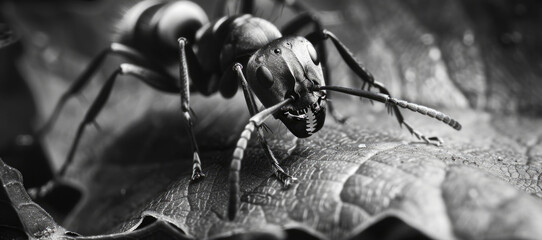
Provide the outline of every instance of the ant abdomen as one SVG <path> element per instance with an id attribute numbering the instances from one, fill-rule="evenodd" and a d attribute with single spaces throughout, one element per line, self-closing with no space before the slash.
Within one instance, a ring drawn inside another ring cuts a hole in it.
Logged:
<path id="1" fill-rule="evenodd" d="M 177 39 L 182 36 L 192 42 L 194 41 L 197 30 L 209 22 L 207 15 L 201 7 L 195 3 L 188 1 L 184 1 L 166 2 L 158 0 L 159 1 L 143 1 L 136 4 L 127 11 L 118 25 L 118 33 L 117 42 L 130 46 L 140 51 L 154 60 L 165 63 L 170 63 L 177 59 L 178 46 Z"/>

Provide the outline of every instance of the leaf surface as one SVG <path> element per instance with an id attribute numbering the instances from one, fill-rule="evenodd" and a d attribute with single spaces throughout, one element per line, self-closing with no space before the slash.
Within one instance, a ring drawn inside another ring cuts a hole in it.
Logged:
<path id="1" fill-rule="evenodd" d="M 196 130 L 206 179 L 191 184 L 191 152 L 177 96 L 161 94 L 131 78 L 124 78 L 117 82 L 111 100 L 97 119 L 100 129 L 89 126 L 78 150 L 75 163 L 68 171 L 67 179 L 84 190 L 84 199 L 62 224 L 67 229 L 86 235 L 121 236 L 154 226 L 184 237 L 205 238 L 222 237 L 247 233 L 260 233 L 280 239 L 296 230 L 317 238 L 344 239 L 357 236 L 386 219 L 398 219 L 427 236 L 440 239 L 538 238 L 542 233 L 537 224 L 542 220 L 540 175 L 542 170 L 541 119 L 517 115 L 501 115 L 499 111 L 530 113 L 539 111 L 539 82 L 534 81 L 540 74 L 539 68 L 530 63 L 540 60 L 530 39 L 541 39 L 530 30 L 537 17 L 530 12 L 537 11 L 536 4 L 521 16 L 531 21 L 522 22 L 505 11 L 508 5 L 502 1 L 473 3 L 451 1 L 435 4 L 428 1 L 391 1 L 384 4 L 377 1 L 345 1 L 333 6 L 318 1 L 314 7 L 326 9 L 328 28 L 337 34 L 371 70 L 377 79 L 389 85 L 393 95 L 437 107 L 463 123 L 463 131 L 456 132 L 441 123 L 412 113 L 404 114 L 414 127 L 430 136 L 436 135 L 446 140 L 443 147 L 429 146 L 417 141 L 397 126 L 395 119 L 385 114 L 382 106 L 371 106 L 354 98 L 331 95 L 340 112 L 351 117 L 344 126 L 329 120 L 319 133 L 307 139 L 296 139 L 275 121 L 268 122 L 273 132 L 267 136 L 274 152 L 288 173 L 298 177 L 300 182 L 285 190 L 274 177 L 262 151 L 256 142 L 249 142 L 241 174 L 242 205 L 237 219 L 231 223 L 225 220 L 228 193 L 227 178 L 234 143 L 249 116 L 241 95 L 227 101 L 217 95 L 208 98 L 195 94 L 191 99 L 197 116 Z M 82 43 L 61 33 L 59 26 L 75 24 L 79 21 L 89 28 L 113 18 L 113 8 L 102 9 L 109 17 L 93 22 L 93 14 L 81 18 L 71 5 L 66 12 L 74 22 L 52 18 L 49 11 L 19 13 L 22 23 L 48 33 L 51 41 L 46 49 L 28 43 L 25 61 L 21 67 L 33 90 L 42 117 L 46 116 L 59 95 L 89 60 L 88 52 L 96 52 L 100 44 L 76 48 Z M 76 128 L 103 81 L 122 60 L 111 59 L 80 97 L 69 102 L 52 132 L 43 139 L 55 169 L 63 162 Z M 331 48 L 332 76 L 336 85 L 355 86 L 361 85 Z M 525 36 L 525 43 L 515 42 L 512 29 L 494 27 L 491 23 L 501 18 L 516 24 Z M 106 44 L 108 38 L 96 31 L 87 33 L 87 41 Z M 56 52 L 63 58 L 47 62 L 46 50 Z M 511 30 L 511 42 L 501 42 Z M 510 56 L 521 56 L 513 64 Z M 488 113 L 481 109 L 491 109 L 497 113 Z M 32 36 L 31 29 L 22 36 Z"/>

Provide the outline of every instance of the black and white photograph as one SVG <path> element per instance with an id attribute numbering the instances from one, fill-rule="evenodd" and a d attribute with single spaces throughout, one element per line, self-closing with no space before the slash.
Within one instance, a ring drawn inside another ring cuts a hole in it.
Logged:
<path id="1" fill-rule="evenodd" d="M 298 239 L 336 240 L 487 239 L 542 239 L 542 2 L 533 0 L 102 0 L 0 0 L 0 239 L 83 239 L 104 240 L 133 239 L 291 240 Z"/>

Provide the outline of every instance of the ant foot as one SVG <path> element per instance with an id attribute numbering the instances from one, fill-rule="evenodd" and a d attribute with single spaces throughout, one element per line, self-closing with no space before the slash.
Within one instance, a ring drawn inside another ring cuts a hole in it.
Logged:
<path id="1" fill-rule="evenodd" d="M 429 144 L 431 144 L 436 146 L 440 146 L 444 143 L 443 142 L 439 137 L 431 137 L 427 138 L 424 136 L 422 137 L 425 142 Z"/>
<path id="2" fill-rule="evenodd" d="M 425 143 L 430 144 L 436 146 L 440 146 L 444 143 L 443 142 L 439 137 L 431 137 L 427 138 L 426 136 L 419 132 L 413 129 L 410 125 L 405 122 L 402 122 L 403 125 L 408 129 L 410 133 L 416 137 L 416 138 L 424 141 Z"/>
<path id="3" fill-rule="evenodd" d="M 288 189 L 292 184 L 298 182 L 298 179 L 289 175 L 282 171 L 278 171 L 275 173 L 277 177 L 283 184 L 284 189 Z"/>
<path id="4" fill-rule="evenodd" d="M 204 178 L 202 177 L 205 177 L 205 174 L 201 172 L 203 171 L 200 169 L 194 169 L 194 170 L 192 174 L 191 180 L 193 181 L 197 181 Z"/>
<path id="5" fill-rule="evenodd" d="M 196 181 L 205 177 L 205 174 L 203 174 L 201 166 L 201 160 L 200 160 L 198 152 L 194 152 L 193 161 L 193 171 L 191 179 L 192 181 Z"/>

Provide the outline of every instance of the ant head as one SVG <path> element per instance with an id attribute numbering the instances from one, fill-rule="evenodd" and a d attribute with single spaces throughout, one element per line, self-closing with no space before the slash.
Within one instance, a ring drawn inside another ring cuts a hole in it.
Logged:
<path id="1" fill-rule="evenodd" d="M 250 86 L 264 106 L 269 107 L 291 97 L 295 100 L 281 109 L 275 116 L 284 123 L 293 134 L 301 138 L 308 137 L 322 128 L 325 118 L 325 91 L 314 91 L 314 86 L 324 85 L 323 73 L 317 53 L 313 45 L 303 37 L 283 37 L 271 42 L 253 54 L 248 63 L 246 72 L 248 81 Z"/>

